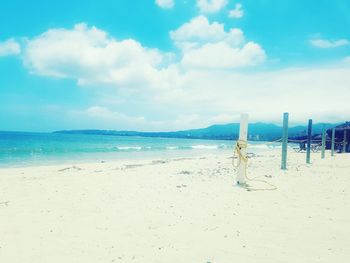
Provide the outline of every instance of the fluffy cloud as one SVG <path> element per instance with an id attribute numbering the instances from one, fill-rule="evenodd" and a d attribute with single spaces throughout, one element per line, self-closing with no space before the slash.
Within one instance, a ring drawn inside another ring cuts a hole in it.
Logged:
<path id="1" fill-rule="evenodd" d="M 335 40 L 317 39 L 312 39 L 311 41 L 310 39 L 310 44 L 315 47 L 320 48 L 335 48 L 337 47 L 349 45 L 350 43 L 348 40 L 344 39 Z"/>
<path id="2" fill-rule="evenodd" d="M 134 127 L 145 130 L 171 130 L 203 127 L 215 123 L 221 123 L 238 121 L 241 112 L 249 113 L 251 121 L 281 122 L 282 113 L 286 111 L 290 112 L 292 123 L 305 123 L 308 118 L 313 118 L 315 122 L 327 121 L 332 122 L 343 121 L 350 118 L 350 108 L 347 102 L 350 89 L 350 66 L 339 63 L 324 67 L 312 67 L 242 73 L 226 70 L 195 69 L 187 70 L 175 78 L 177 82 L 171 84 L 173 89 L 167 89 L 162 92 L 158 91 L 153 93 L 142 93 L 142 101 L 137 97 L 125 97 L 126 101 L 116 106 L 114 102 L 119 95 L 108 94 L 110 102 L 94 102 L 107 108 L 112 114 L 100 109 L 89 110 L 89 117 L 110 124 L 109 128 L 121 128 L 112 125 L 125 124 L 121 127 Z M 134 116 L 120 117 L 119 109 L 126 109 L 121 111 L 126 114 L 131 108 Z M 126 119 L 132 120 L 133 126 Z"/>
<path id="3" fill-rule="evenodd" d="M 91 122 L 97 123 L 98 127 L 105 129 L 115 129 L 140 130 L 141 126 L 143 131 L 154 131 L 165 130 L 170 131 L 191 128 L 193 127 L 193 123 L 201 123 L 201 117 L 197 114 L 190 114 L 186 113 L 174 116 L 166 120 L 157 120 L 147 119 L 142 116 L 133 116 L 116 111 L 110 109 L 104 106 L 93 106 L 86 109 L 72 112 L 71 113 L 75 118 L 84 119 L 90 119 L 90 125 L 86 126 L 87 128 L 91 128 Z M 222 116 L 218 117 L 222 120 Z"/>
<path id="4" fill-rule="evenodd" d="M 243 17 L 244 13 L 243 8 L 242 10 L 242 5 L 238 3 L 238 4 L 235 5 L 235 9 L 231 10 L 230 9 L 229 16 L 229 17 L 234 18 L 239 18 Z"/>
<path id="5" fill-rule="evenodd" d="M 222 115 L 231 117 L 231 121 L 238 121 L 240 112 L 248 112 L 252 121 L 264 121 L 279 122 L 284 111 L 291 112 L 291 123 L 305 123 L 310 116 L 317 122 L 327 121 L 334 122 L 349 119 L 350 106 L 347 102 L 350 92 L 350 66 L 332 65 L 328 68 L 320 67 L 300 68 L 251 73 L 236 73 L 228 71 L 198 70 L 192 70 L 187 72 L 183 83 L 184 93 L 168 98 L 164 103 L 169 107 L 176 101 L 177 107 L 186 112 L 206 117 L 193 122 L 193 127 L 203 126 L 221 119 L 217 117 Z"/>
<path id="6" fill-rule="evenodd" d="M 35 38 L 28 40 L 24 52 L 25 63 L 33 73 L 51 77 L 76 79 L 80 85 L 90 85 L 98 87 L 96 94 L 89 102 L 91 106 L 74 115 L 73 123 L 85 120 L 86 127 L 93 127 L 116 129 L 167 130 L 185 129 L 206 126 L 213 123 L 237 121 L 241 112 L 248 112 L 252 121 L 280 121 L 282 112 L 289 111 L 293 122 L 303 122 L 311 116 L 317 121 L 340 121 L 349 118 L 350 107 L 347 101 L 350 88 L 350 66 L 344 62 L 328 67 L 291 69 L 265 72 L 257 71 L 236 71 L 231 69 L 257 65 L 265 60 L 265 51 L 257 43 L 246 41 L 243 32 L 239 29 L 224 30 L 224 25 L 216 22 L 210 23 L 206 17 L 200 15 L 169 34 L 181 52 L 179 60 L 168 64 L 168 55 L 158 50 L 146 48 L 134 39 L 118 40 L 99 29 L 80 24 L 71 29 L 51 29 Z M 103 84 L 111 85 L 117 89 L 103 89 Z"/>
<path id="7" fill-rule="evenodd" d="M 119 87 L 134 86 L 141 85 L 146 83 L 153 82 L 156 77 L 158 70 L 166 59 L 166 55 L 155 49 L 144 48 L 140 43 L 132 39 L 128 39 L 119 41 L 113 38 L 109 37 L 107 33 L 94 27 L 89 28 L 86 24 L 78 24 L 72 29 L 51 29 L 35 38 L 28 40 L 24 55 L 24 59 L 25 63 L 33 73 L 40 75 L 61 78 L 72 78 L 77 80 L 79 85 L 95 84 L 93 83 L 118 85 Z"/>
<path id="8" fill-rule="evenodd" d="M 202 15 L 192 19 L 175 30 L 170 32 L 170 37 L 174 42 L 176 46 L 183 50 L 186 50 L 200 47 L 201 45 L 209 43 L 216 43 L 220 41 L 226 41 L 235 46 L 240 45 L 244 40 L 243 32 L 239 29 L 232 29 L 228 32 L 225 32 L 224 25 L 217 22 L 209 23 L 208 19 Z"/>
<path id="9" fill-rule="evenodd" d="M 170 9 L 174 7 L 174 0 L 155 0 L 155 3 L 160 7 L 166 9 Z"/>
<path id="10" fill-rule="evenodd" d="M 146 48 L 134 39 L 118 40 L 109 36 L 106 32 L 94 27 L 89 27 L 85 24 L 76 24 L 73 29 L 65 29 L 61 28 L 51 29 L 32 39 L 27 40 L 26 47 L 24 51 L 24 63 L 34 74 L 58 78 L 67 78 L 76 79 L 79 85 L 108 85 L 136 90 L 142 87 L 150 89 L 170 89 L 181 82 L 178 66 L 191 67 L 216 68 L 216 69 L 245 67 L 256 65 L 265 60 L 265 52 L 258 44 L 251 42 L 245 43 L 243 32 L 239 29 L 233 28 L 226 32 L 223 25 L 216 22 L 210 23 L 206 17 L 200 15 L 169 34 L 174 42 L 183 52 L 179 65 L 175 63 L 170 64 L 172 55 L 154 49 Z"/>
<path id="11" fill-rule="evenodd" d="M 185 67 L 207 68 L 210 69 L 224 69 L 244 67 L 257 65 L 264 61 L 266 56 L 264 51 L 257 43 L 249 42 L 241 48 L 234 48 L 225 42 L 219 42 L 214 44 L 207 44 L 198 49 L 192 50 L 186 53 L 183 58 L 182 63 Z"/>
<path id="12" fill-rule="evenodd" d="M 21 51 L 20 46 L 14 39 L 8 39 L 8 40 L 4 42 L 0 42 L 0 57 L 3 56 L 17 55 L 20 54 Z"/>
<path id="13" fill-rule="evenodd" d="M 145 121 L 145 117 L 133 117 L 125 115 L 125 114 L 113 111 L 105 107 L 97 106 L 91 106 L 93 107 L 89 107 L 86 111 L 86 114 L 90 117 L 94 118 L 103 119 L 109 121 L 116 121 L 129 122 L 138 124 L 142 123 L 142 125 Z"/>
<path id="14" fill-rule="evenodd" d="M 224 25 L 216 22 L 210 24 L 208 20 L 205 16 L 199 16 L 186 23 L 176 30 L 170 32 L 170 35 L 176 46 L 177 46 L 183 50 L 183 56 L 181 64 L 186 67 L 197 67 L 217 69 L 237 68 L 257 65 L 265 60 L 266 56 L 265 52 L 259 44 L 252 42 L 245 43 L 243 32 L 239 29 L 233 28 L 225 32 Z"/>
<path id="15" fill-rule="evenodd" d="M 227 5 L 228 1 L 226 0 L 197 0 L 197 7 L 198 7 L 200 12 L 203 13 L 213 13 L 217 12 L 221 10 Z"/>

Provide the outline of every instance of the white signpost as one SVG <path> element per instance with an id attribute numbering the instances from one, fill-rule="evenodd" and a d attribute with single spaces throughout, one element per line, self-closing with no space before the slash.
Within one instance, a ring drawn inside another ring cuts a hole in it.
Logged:
<path id="1" fill-rule="evenodd" d="M 240 154 L 238 154 L 242 156 L 238 156 L 239 160 L 239 162 L 237 172 L 237 183 L 240 184 L 244 184 L 246 183 L 246 179 L 247 159 L 247 144 L 248 124 L 248 114 L 241 114 L 240 123 L 240 127 L 238 144 L 237 147 L 239 147 Z"/>

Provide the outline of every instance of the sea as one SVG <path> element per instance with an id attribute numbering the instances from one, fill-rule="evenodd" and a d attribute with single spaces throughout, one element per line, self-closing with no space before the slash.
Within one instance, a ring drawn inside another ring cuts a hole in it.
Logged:
<path id="1" fill-rule="evenodd" d="M 46 133 L 18 132 L 0 132 L 0 167 L 15 167 L 49 165 L 80 162 L 103 162 L 117 160 L 144 159 L 164 159 L 190 157 L 208 154 L 225 153 L 229 155 L 233 154 L 235 141 L 225 140 L 207 140 L 193 139 L 171 138 L 148 137 L 126 136 L 92 135 L 76 134 Z M 274 147 L 279 147 L 279 144 L 272 145 L 265 142 L 249 142 L 249 152 L 256 153 Z"/>

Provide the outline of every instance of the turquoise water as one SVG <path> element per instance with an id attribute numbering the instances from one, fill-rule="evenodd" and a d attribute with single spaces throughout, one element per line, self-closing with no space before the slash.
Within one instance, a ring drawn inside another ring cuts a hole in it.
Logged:
<path id="1" fill-rule="evenodd" d="M 16 166 L 54 164 L 57 163 L 75 161 L 92 161 L 90 160 L 99 161 L 121 159 L 148 158 L 158 158 L 180 156 L 186 156 L 203 152 L 207 152 L 215 150 L 226 150 L 232 148 L 233 141 L 219 141 L 199 140 L 168 138 L 157 138 L 118 136 L 94 135 L 68 134 L 36 133 L 0 132 L 0 166 Z"/>
<path id="2" fill-rule="evenodd" d="M 195 155 L 202 154 L 229 151 L 233 150 L 234 141 L 212 140 L 183 139 L 169 138 L 155 138 L 141 137 L 119 136 L 95 135 L 67 134 L 40 133 L 0 132 L 0 167 L 17 166 L 38 165 L 55 164 L 64 162 L 87 161 L 102 161 L 124 159 L 188 157 Z M 261 143 L 255 143 L 255 150 L 261 149 Z M 254 151 L 254 147 L 250 151 Z"/>

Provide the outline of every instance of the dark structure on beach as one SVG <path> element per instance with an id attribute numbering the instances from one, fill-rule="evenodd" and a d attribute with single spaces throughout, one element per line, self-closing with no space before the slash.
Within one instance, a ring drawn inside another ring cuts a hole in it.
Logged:
<path id="1" fill-rule="evenodd" d="M 339 152 L 350 152 L 350 121 L 348 121 L 344 123 L 335 127 L 335 149 Z M 331 138 L 332 136 L 332 129 L 328 129 L 327 132 L 327 137 Z M 326 146 L 327 150 L 331 148 L 331 141 L 327 140 Z"/>

